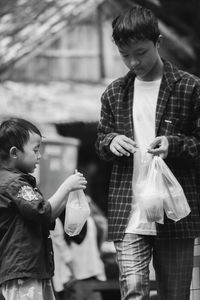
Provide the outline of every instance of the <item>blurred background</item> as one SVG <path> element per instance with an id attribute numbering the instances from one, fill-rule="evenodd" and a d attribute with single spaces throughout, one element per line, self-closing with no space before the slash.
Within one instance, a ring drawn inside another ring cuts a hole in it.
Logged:
<path id="1" fill-rule="evenodd" d="M 162 57 L 169 59 L 181 68 L 194 74 L 200 75 L 200 0 L 194 0 L 187 1 L 177 0 L 71 0 L 0 0 L 0 121 L 11 116 L 16 116 L 28 119 L 40 127 L 45 137 L 42 150 L 43 156 L 40 167 L 35 173 L 39 184 L 46 197 L 52 194 L 62 180 L 77 168 L 86 176 L 88 183 L 86 192 L 100 209 L 106 218 L 107 212 L 107 198 L 108 184 L 111 165 L 98 159 L 94 147 L 97 125 L 100 116 L 101 96 L 107 85 L 114 79 L 123 75 L 128 71 L 122 62 L 111 37 L 111 23 L 114 17 L 126 9 L 136 4 L 145 6 L 153 10 L 159 19 L 159 24 L 163 39 L 160 51 Z M 115 300 L 118 296 L 117 270 L 112 257 L 107 256 L 106 272 L 109 279 L 116 279 L 112 286 L 113 294 L 116 289 Z M 191 299 L 200 299 L 199 288 L 199 280 L 194 279 Z M 104 253 L 113 253 L 112 245 L 104 244 Z M 199 275 L 199 271 L 196 267 L 195 272 L 196 279 Z M 196 252 L 196 257 L 200 255 Z"/>

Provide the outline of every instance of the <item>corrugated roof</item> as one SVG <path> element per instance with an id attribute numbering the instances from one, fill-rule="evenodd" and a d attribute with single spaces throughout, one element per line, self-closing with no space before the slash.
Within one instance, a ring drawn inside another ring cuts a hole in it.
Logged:
<path id="1" fill-rule="evenodd" d="M 23 83 L 18 83 L 10 81 L 5 81 L 0 86 L 0 112 L 1 118 L 4 118 L 14 116 L 25 118 L 40 123 L 58 123 L 81 122 L 98 122 L 100 115 L 100 105 L 101 107 L 100 98 L 105 88 L 105 84 L 93 84 L 91 85 L 83 83 L 73 83 L 51 82 L 47 84 Z"/>
<path id="2" fill-rule="evenodd" d="M 78 21 L 80 18 L 84 18 L 98 5 L 104 1 L 100 0 L 14 0 L 1 0 L 0 3 L 0 73 L 4 72 L 11 66 L 17 62 L 28 57 L 36 55 L 41 49 L 51 43 L 54 38 L 68 25 Z"/>

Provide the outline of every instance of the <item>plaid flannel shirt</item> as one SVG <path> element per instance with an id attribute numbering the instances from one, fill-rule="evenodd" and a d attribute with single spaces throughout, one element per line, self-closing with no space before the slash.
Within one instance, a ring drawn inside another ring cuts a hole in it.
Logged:
<path id="1" fill-rule="evenodd" d="M 199 176 L 200 158 L 200 79 L 195 76 L 180 70 L 167 61 L 164 61 L 164 72 L 159 92 L 156 111 L 156 136 L 165 135 L 169 142 L 169 150 L 166 162 L 182 186 L 191 209 L 191 213 L 185 218 L 177 222 L 173 222 L 165 216 L 164 224 L 157 224 L 157 238 L 193 238 L 199 235 L 200 231 L 200 209 L 199 194 L 200 180 Z M 108 238 L 111 240 L 117 240 L 122 239 L 128 222 L 132 206 L 132 187 L 133 165 L 133 156 L 116 157 L 109 149 L 110 142 L 117 135 L 122 134 L 134 139 L 133 120 L 132 107 L 133 109 L 134 79 L 135 75 L 130 72 L 125 76 L 116 80 L 109 85 L 102 96 L 102 101 L 101 116 L 98 127 L 98 137 L 96 143 L 96 149 L 98 154 L 102 159 L 113 161 L 112 171 L 110 180 L 108 200 L 108 219 L 109 229 Z"/>

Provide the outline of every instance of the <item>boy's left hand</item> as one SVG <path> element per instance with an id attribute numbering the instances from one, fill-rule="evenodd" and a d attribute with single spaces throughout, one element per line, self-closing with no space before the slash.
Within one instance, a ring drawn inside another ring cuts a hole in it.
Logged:
<path id="1" fill-rule="evenodd" d="M 168 140 L 166 136 L 159 136 L 154 139 L 154 140 L 150 145 L 147 152 L 153 154 L 153 155 L 157 155 L 164 159 L 167 157 L 168 153 L 169 144 Z"/>

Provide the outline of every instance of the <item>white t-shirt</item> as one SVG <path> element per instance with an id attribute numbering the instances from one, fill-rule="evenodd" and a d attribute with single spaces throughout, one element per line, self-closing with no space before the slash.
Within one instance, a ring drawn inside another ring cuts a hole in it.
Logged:
<path id="1" fill-rule="evenodd" d="M 72 253 L 72 262 L 73 270 L 75 278 L 80 280 L 89 278 L 94 276 L 98 279 L 104 281 L 106 280 L 106 276 L 105 271 L 104 264 L 101 258 L 97 243 L 97 231 L 95 223 L 93 218 L 90 215 L 87 221 L 87 232 L 85 237 L 81 244 L 77 244 L 73 241 L 70 246 Z"/>
<path id="2" fill-rule="evenodd" d="M 133 183 L 133 199 L 132 210 L 126 231 L 126 233 L 130 233 L 150 235 L 156 235 L 156 228 L 154 222 L 144 222 L 142 217 L 143 213 L 139 208 L 137 204 L 137 199 L 134 199 L 134 189 L 137 178 L 142 156 L 143 156 L 149 146 L 155 138 L 155 120 L 157 100 L 161 81 L 161 79 L 154 81 L 141 81 L 136 78 L 134 84 L 133 114 L 134 134 L 134 139 L 137 144 L 138 148 L 137 152 L 134 155 Z"/>
<path id="3" fill-rule="evenodd" d="M 65 240 L 64 235 L 64 229 L 62 223 L 58 217 L 56 220 L 55 230 L 51 231 L 50 232 L 51 236 L 53 245 L 54 254 L 55 270 L 54 275 L 52 279 L 53 281 L 53 285 L 56 292 L 60 292 L 64 290 L 64 286 L 72 277 L 72 273 L 68 265 L 71 262 L 72 258 L 71 251 L 68 245 Z"/>

